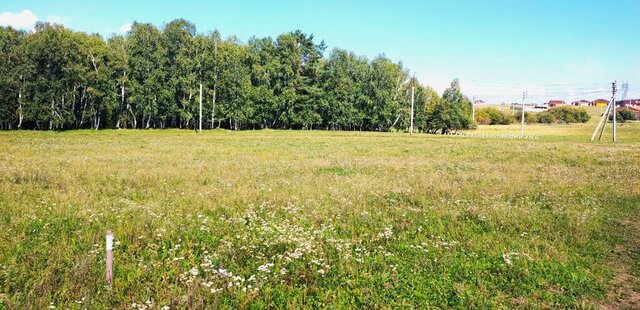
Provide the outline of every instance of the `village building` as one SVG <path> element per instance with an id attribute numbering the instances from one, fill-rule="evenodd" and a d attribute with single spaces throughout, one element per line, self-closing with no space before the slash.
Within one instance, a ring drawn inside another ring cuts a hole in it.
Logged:
<path id="1" fill-rule="evenodd" d="M 586 100 L 582 99 L 584 100 L 580 100 L 574 101 L 571 103 L 571 105 L 576 106 L 588 106 L 590 105 L 590 101 Z"/>
<path id="2" fill-rule="evenodd" d="M 591 106 L 604 107 L 605 107 L 609 104 L 609 100 L 605 99 L 598 99 L 591 101 Z"/>
<path id="3" fill-rule="evenodd" d="M 566 105 L 566 102 L 563 100 L 550 100 L 548 103 L 548 107 L 551 108 L 557 106 Z"/>
<path id="4" fill-rule="evenodd" d="M 616 104 L 619 107 L 627 107 L 640 108 L 640 99 L 629 99 L 625 100 L 617 101 Z"/>

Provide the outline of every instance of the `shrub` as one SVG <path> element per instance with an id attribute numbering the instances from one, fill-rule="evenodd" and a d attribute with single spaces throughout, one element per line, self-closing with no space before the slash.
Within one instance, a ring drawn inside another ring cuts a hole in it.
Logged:
<path id="1" fill-rule="evenodd" d="M 502 112 L 495 108 L 490 107 L 486 108 L 479 109 L 476 113 L 476 121 L 478 124 L 489 125 L 493 125 L 500 124 L 504 125 L 512 123 L 514 121 L 514 117 L 510 113 L 506 112 Z"/>
<path id="2" fill-rule="evenodd" d="M 485 111 L 481 110 L 480 109 L 477 113 L 476 111 L 475 118 L 476 122 L 481 125 L 487 125 L 491 124 L 491 117 Z"/>
<path id="3" fill-rule="evenodd" d="M 501 119 L 499 123 L 500 124 L 505 125 L 513 123 L 515 120 L 515 118 L 511 113 L 502 111 L 500 114 L 501 114 Z"/>
<path id="4" fill-rule="evenodd" d="M 539 121 L 538 117 L 538 113 L 526 112 L 525 113 L 525 122 L 528 123 L 538 123 Z"/>
<path id="5" fill-rule="evenodd" d="M 635 113 L 632 110 L 628 109 L 622 109 L 617 111 L 616 115 L 617 121 L 624 122 L 626 121 L 637 120 Z M 610 121 L 611 119 L 612 121 L 613 117 L 611 114 L 609 117 Z"/>
<path id="6" fill-rule="evenodd" d="M 556 122 L 556 118 L 554 114 L 550 113 L 547 111 L 543 112 L 541 112 L 538 116 L 538 122 L 541 123 L 551 124 Z"/>
<path id="7" fill-rule="evenodd" d="M 591 118 L 585 108 L 577 108 L 565 106 L 560 106 L 558 107 L 553 107 L 546 111 L 541 113 L 538 117 L 540 123 L 585 123 Z"/>

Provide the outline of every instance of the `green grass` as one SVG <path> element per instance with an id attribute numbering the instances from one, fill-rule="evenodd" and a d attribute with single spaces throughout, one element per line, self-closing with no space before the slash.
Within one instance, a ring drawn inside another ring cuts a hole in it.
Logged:
<path id="1" fill-rule="evenodd" d="M 275 131 L 208 131 L 201 134 L 180 130 L 143 131 L 0 132 L 0 295 L 0 308 L 129 308 L 151 302 L 156 309 L 166 306 L 172 308 L 408 308 L 587 307 L 602 304 L 617 269 L 613 249 L 629 246 L 624 236 L 630 232 L 622 222 L 637 217 L 640 201 L 639 124 L 625 124 L 619 131 L 621 144 L 587 142 L 592 125 L 528 126 L 539 141 L 392 133 Z M 116 236 L 114 288 L 108 291 L 104 279 L 104 234 L 110 228 Z M 480 132 L 518 132 L 518 126 L 480 127 Z"/>

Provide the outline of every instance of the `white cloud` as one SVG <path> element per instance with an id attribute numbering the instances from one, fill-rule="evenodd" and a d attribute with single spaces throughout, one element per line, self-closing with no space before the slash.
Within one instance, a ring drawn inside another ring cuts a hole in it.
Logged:
<path id="1" fill-rule="evenodd" d="M 38 17 L 30 10 L 26 9 L 19 13 L 7 12 L 0 13 L 0 26 L 10 26 L 17 29 L 32 29 L 38 20 Z"/>
<path id="2" fill-rule="evenodd" d="M 132 24 L 133 23 L 128 22 L 124 24 L 119 28 L 118 27 L 118 32 L 121 33 L 125 33 L 131 30 Z"/>
<path id="3" fill-rule="evenodd" d="M 71 19 L 67 17 L 63 17 L 55 15 L 51 15 L 46 18 L 46 21 L 50 23 L 56 24 L 63 25 L 67 26 L 70 20 Z"/>

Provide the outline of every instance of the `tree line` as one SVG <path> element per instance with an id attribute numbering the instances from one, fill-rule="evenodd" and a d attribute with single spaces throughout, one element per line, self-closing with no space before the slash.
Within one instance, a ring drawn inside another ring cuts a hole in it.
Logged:
<path id="1" fill-rule="evenodd" d="M 471 101 L 461 94 L 457 79 L 441 96 L 430 87 L 421 85 L 400 62 L 395 62 L 382 55 L 371 60 L 344 49 L 334 49 L 326 55 L 325 41 L 315 42 L 314 36 L 298 31 L 281 34 L 276 39 L 251 37 L 245 44 L 233 36 L 223 39 L 218 31 L 206 34 L 198 33 L 194 24 L 184 19 L 176 19 L 159 28 L 150 23 L 134 23 L 126 35 L 114 35 L 106 39 L 99 35 L 73 31 L 60 25 L 39 22 L 31 33 L 0 26 L 0 129 L 63 130 L 89 128 L 196 128 L 199 121 L 199 89 L 203 88 L 203 120 L 205 128 L 246 129 L 307 129 L 384 131 L 406 130 L 409 126 L 411 88 L 415 88 L 415 128 L 425 132 L 444 132 L 472 127 Z"/>

